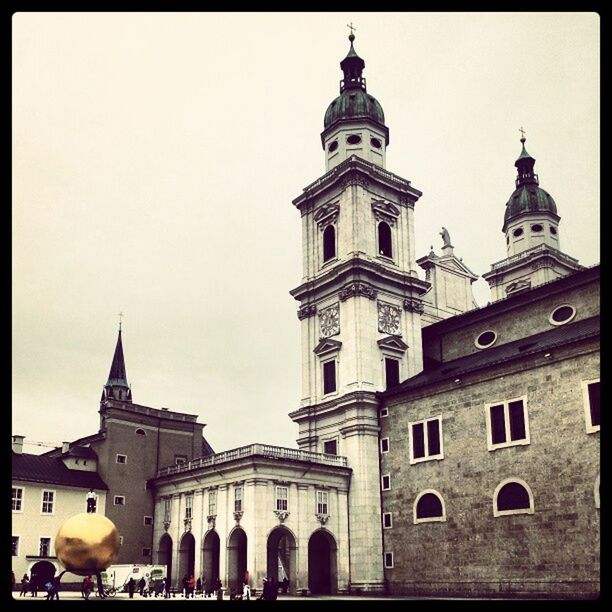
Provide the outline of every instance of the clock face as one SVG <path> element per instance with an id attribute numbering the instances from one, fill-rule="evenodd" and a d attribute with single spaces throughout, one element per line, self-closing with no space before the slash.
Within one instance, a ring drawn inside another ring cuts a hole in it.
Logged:
<path id="1" fill-rule="evenodd" d="M 321 337 L 329 337 L 340 333 L 339 310 L 339 304 L 335 304 L 320 311 L 319 316 Z"/>
<path id="2" fill-rule="evenodd" d="M 378 330 L 383 333 L 399 335 L 400 329 L 400 308 L 393 305 L 382 302 L 378 302 Z"/>

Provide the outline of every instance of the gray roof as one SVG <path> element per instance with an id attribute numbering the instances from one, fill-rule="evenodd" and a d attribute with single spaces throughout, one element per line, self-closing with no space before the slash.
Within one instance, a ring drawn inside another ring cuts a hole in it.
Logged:
<path id="1" fill-rule="evenodd" d="M 33 482 L 52 485 L 59 485 L 87 489 L 108 490 L 108 487 L 97 472 L 69 469 L 60 458 L 12 452 L 12 479 L 22 481 Z"/>
<path id="2" fill-rule="evenodd" d="M 590 318 L 570 323 L 511 342 L 496 347 L 492 347 L 457 359 L 441 363 L 433 362 L 419 374 L 406 380 L 395 387 L 379 394 L 383 397 L 391 397 L 416 388 L 452 380 L 464 374 L 547 350 L 566 344 L 600 335 L 600 316 Z"/>

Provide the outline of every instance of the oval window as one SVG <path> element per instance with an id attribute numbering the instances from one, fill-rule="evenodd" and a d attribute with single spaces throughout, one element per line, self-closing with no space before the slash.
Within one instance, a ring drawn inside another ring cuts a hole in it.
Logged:
<path id="1" fill-rule="evenodd" d="M 338 147 L 338 142 L 336 141 L 334 141 L 329 145 L 328 150 L 331 152 L 335 151 Z"/>
<path id="2" fill-rule="evenodd" d="M 382 144 L 380 140 L 376 138 L 371 138 L 371 145 L 375 148 L 376 148 L 380 149 L 382 146 Z"/>
<path id="3" fill-rule="evenodd" d="M 554 325 L 561 325 L 570 322 L 574 318 L 576 313 L 576 309 L 573 306 L 566 304 L 559 306 L 553 310 L 549 318 L 549 322 Z"/>
<path id="4" fill-rule="evenodd" d="M 550 227 L 550 232 L 552 235 L 556 235 L 557 233 L 557 231 L 555 227 L 551 226 Z"/>
<path id="5" fill-rule="evenodd" d="M 538 233 L 543 231 L 543 226 L 540 224 L 535 224 L 531 226 L 532 233 L 533 232 L 534 232 Z"/>
<path id="6" fill-rule="evenodd" d="M 347 138 L 347 142 L 352 145 L 355 145 L 360 143 L 362 138 L 358 135 L 349 135 Z"/>
<path id="7" fill-rule="evenodd" d="M 496 342 L 497 338 L 497 333 L 491 330 L 487 330 L 478 335 L 474 342 L 476 347 L 482 349 L 487 348 L 491 346 Z"/>
<path id="8" fill-rule="evenodd" d="M 518 228 L 513 231 L 513 236 L 515 237 L 519 237 L 523 235 L 523 233 L 524 233 L 522 228 Z"/>

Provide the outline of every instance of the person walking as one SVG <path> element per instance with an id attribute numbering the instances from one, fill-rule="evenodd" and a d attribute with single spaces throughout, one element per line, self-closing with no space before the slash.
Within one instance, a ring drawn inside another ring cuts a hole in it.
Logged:
<path id="1" fill-rule="evenodd" d="M 21 581 L 21 591 L 19 597 L 27 595 L 27 593 L 29 589 L 30 582 L 29 578 L 27 574 L 24 574 Z"/>
<path id="2" fill-rule="evenodd" d="M 30 578 L 29 589 L 31 593 L 31 597 L 37 597 L 38 593 L 39 583 L 39 578 L 37 574 L 33 573 L 32 574 Z"/>
<path id="3" fill-rule="evenodd" d="M 202 591 L 202 585 L 203 583 L 201 578 L 199 576 L 196 582 L 196 595 L 201 595 Z"/>
<path id="4" fill-rule="evenodd" d="M 191 596 L 191 598 L 194 598 L 195 594 L 196 581 L 194 576 L 192 575 L 191 575 L 188 580 L 188 597 Z"/>
<path id="5" fill-rule="evenodd" d="M 83 596 L 85 600 L 88 600 L 91 593 L 93 589 L 93 582 L 91 578 L 91 576 L 88 576 L 84 578 L 81 591 Z"/>
<path id="6" fill-rule="evenodd" d="M 164 598 L 170 598 L 170 589 L 171 587 L 170 580 L 167 576 L 165 579 L 164 577 Z"/>
<path id="7" fill-rule="evenodd" d="M 87 513 L 95 513 L 97 504 L 97 495 L 92 487 L 86 495 L 87 509 Z"/>
<path id="8" fill-rule="evenodd" d="M 223 600 L 223 591 L 222 584 L 219 578 L 217 578 L 215 584 L 216 599 L 219 600 Z"/>
<path id="9" fill-rule="evenodd" d="M 139 593 L 142 598 L 146 584 L 146 582 L 144 576 L 143 575 L 138 583 Z"/>
<path id="10" fill-rule="evenodd" d="M 130 600 L 131 599 L 133 598 L 136 585 L 135 581 L 134 580 L 131 576 L 127 584 L 129 596 Z"/>

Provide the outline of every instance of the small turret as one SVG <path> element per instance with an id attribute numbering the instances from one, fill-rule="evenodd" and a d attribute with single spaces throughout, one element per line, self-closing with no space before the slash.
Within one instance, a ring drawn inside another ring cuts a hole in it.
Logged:
<path id="1" fill-rule="evenodd" d="M 128 402 L 132 402 L 131 390 L 128 384 L 127 380 L 124 356 L 122 344 L 122 332 L 120 323 L 117 342 L 109 374 L 107 382 L 102 393 L 101 402 L 107 399 L 113 399 Z"/>

